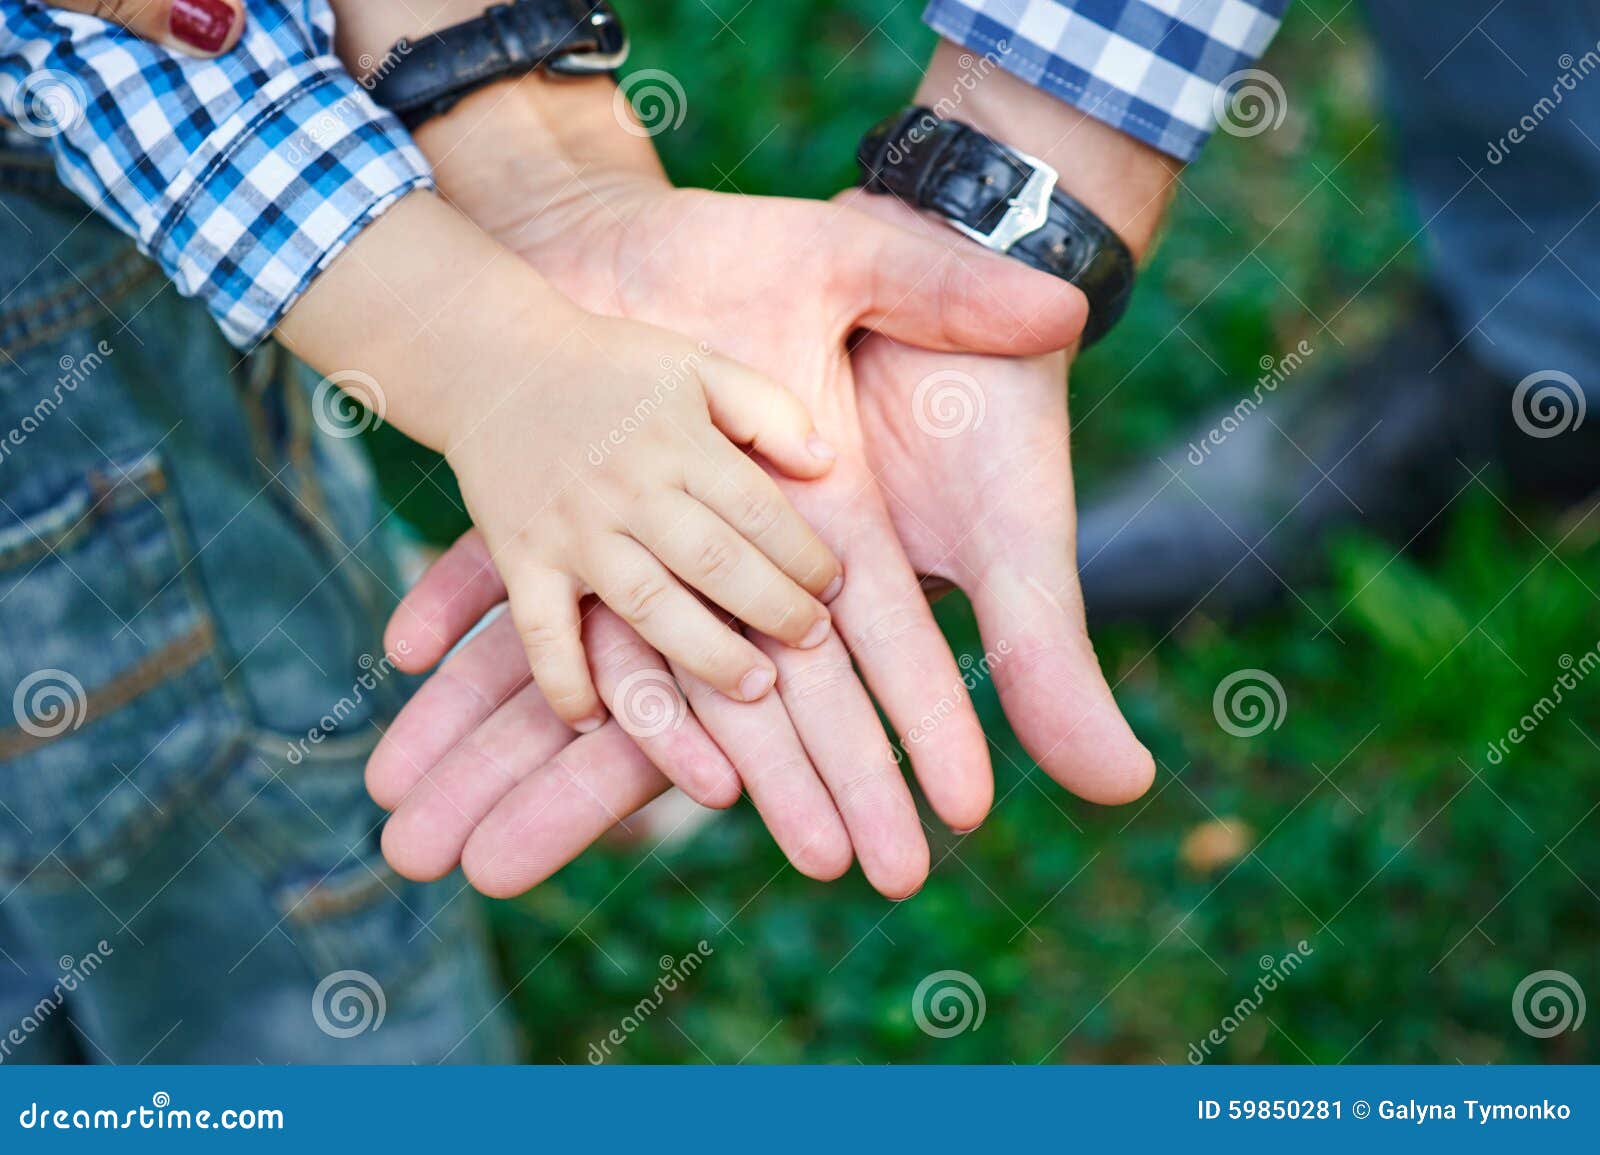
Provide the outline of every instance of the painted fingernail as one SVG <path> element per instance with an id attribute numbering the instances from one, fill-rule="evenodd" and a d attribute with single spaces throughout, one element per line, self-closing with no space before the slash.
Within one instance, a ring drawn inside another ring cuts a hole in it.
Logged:
<path id="1" fill-rule="evenodd" d="M 750 670 L 739 682 L 739 695 L 746 701 L 755 701 L 765 695 L 775 683 L 776 675 L 772 670 L 764 668 Z"/>
<path id="2" fill-rule="evenodd" d="M 598 729 L 603 723 L 603 716 L 593 715 L 582 719 L 573 724 L 573 729 L 580 734 L 588 734 Z"/>
<path id="3" fill-rule="evenodd" d="M 803 649 L 813 648 L 823 643 L 831 632 L 831 619 L 825 617 L 816 623 L 800 640 L 799 647 Z"/>
<path id="4" fill-rule="evenodd" d="M 844 582 L 844 576 L 841 574 L 835 577 L 824 590 L 820 600 L 826 604 L 830 602 L 841 592 Z"/>
<path id="5" fill-rule="evenodd" d="M 834 447 L 818 435 L 813 432 L 808 438 L 806 444 L 809 452 L 814 456 L 822 460 L 831 461 L 837 459 L 837 452 Z"/>
<path id="6" fill-rule="evenodd" d="M 235 10 L 221 0 L 174 0 L 169 21 L 170 32 L 175 39 L 206 53 L 217 53 L 226 42 L 237 17 Z"/>

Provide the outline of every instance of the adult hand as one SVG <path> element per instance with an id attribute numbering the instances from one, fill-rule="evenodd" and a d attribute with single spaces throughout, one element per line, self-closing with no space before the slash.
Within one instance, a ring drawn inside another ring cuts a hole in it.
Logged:
<path id="1" fill-rule="evenodd" d="M 527 252 L 539 267 L 593 309 L 624 311 L 695 334 L 714 331 L 738 343 L 727 350 L 796 382 L 821 383 L 812 403 L 820 429 L 843 450 L 836 478 L 850 465 L 848 492 L 818 497 L 821 533 L 844 522 L 846 542 L 873 545 L 890 541 L 882 505 L 871 488 L 848 368 L 836 362 L 839 339 L 874 307 L 922 332 L 913 339 L 947 344 L 950 334 L 926 320 L 960 324 L 961 310 L 980 312 L 996 330 L 1013 334 L 1012 347 L 1047 347 L 1070 338 L 1083 314 L 1077 296 L 1015 265 L 972 252 L 936 265 L 938 309 L 916 321 L 894 317 L 896 301 L 928 272 L 925 255 L 914 272 L 897 260 L 906 239 L 863 228 L 858 217 L 794 202 L 667 192 L 646 149 L 600 124 L 584 124 L 585 107 L 577 106 L 521 125 L 520 139 L 542 139 L 558 154 L 562 136 L 613 141 L 616 154 L 581 167 L 515 162 L 512 171 L 461 177 L 456 198 L 469 213 Z M 1005 565 L 987 568 L 995 584 L 1014 578 L 1029 594 L 1025 601 L 1012 591 L 1011 612 L 991 621 L 999 628 L 1042 628 L 1041 641 L 1019 635 L 1012 662 L 995 665 L 1010 705 L 1021 706 L 1030 724 L 1020 727 L 1053 766 L 1068 765 L 1067 758 L 1048 750 L 1041 734 L 1099 772 L 1061 775 L 1088 796 L 1109 802 L 1137 795 L 1149 780 L 1149 758 L 1127 733 L 1084 644 L 1069 652 L 1059 642 L 1072 611 L 1057 598 L 1054 622 L 1041 622 L 1031 584 Z M 887 676 L 931 634 L 933 661 L 913 662 L 899 711 L 888 709 L 897 729 L 918 739 L 910 743 L 920 778 L 946 820 L 937 790 L 945 785 L 945 804 L 987 803 L 993 785 L 984 759 L 975 775 L 943 760 L 953 750 L 983 748 L 962 680 L 915 591 L 912 571 L 901 562 L 887 591 L 861 606 L 866 628 L 846 637 L 870 657 L 887 656 Z M 475 860 L 486 854 L 521 872 L 509 890 L 538 881 L 523 864 L 508 862 L 533 822 L 542 828 L 555 803 L 550 783 L 567 779 L 582 742 L 563 752 L 560 765 L 502 799 L 467 844 L 463 862 L 476 883 Z M 1034 385 L 1050 372 L 1062 436 L 1053 443 L 1045 426 L 1040 471 L 1059 467 L 1059 478 L 1040 492 L 1066 495 L 1055 503 L 1059 531 L 1042 542 L 1038 553 L 1051 559 L 1036 578 L 1071 593 L 1070 490 L 1064 451 L 1065 423 L 1060 371 L 1040 365 L 1033 369 Z M 1076 714 L 1063 726 L 1051 689 L 1033 690 L 1020 672 L 1031 666 L 1046 674 L 1065 669 L 1096 692 L 1084 728 Z M 613 807 L 641 799 L 655 784 L 634 759 L 626 768 L 592 767 L 585 786 Z M 979 536 L 980 548 L 962 555 L 964 565 L 985 560 L 1009 525 L 1026 541 L 1031 511 L 1023 510 Z M 888 458 L 927 449 L 881 419 L 868 427 Z M 588 817 L 563 826 L 564 846 L 574 853 L 603 828 L 604 812 L 583 804 Z M 936 492 L 960 490 L 967 463 L 935 454 Z M 526 189 L 521 204 L 499 195 L 529 170 L 553 182 L 545 189 Z M 451 706 L 425 689 L 399 726 Z M 883 293 L 854 315 L 840 307 L 854 293 Z M 869 877 L 874 875 L 870 846 L 846 814 Z M 1077 744 L 1086 739 L 1106 742 L 1102 759 L 1084 759 Z M 895 471 L 907 485 L 919 474 L 920 462 L 906 458 Z M 464 663 L 452 677 L 487 677 L 485 662 Z M 940 569 L 950 553 L 936 542 L 922 546 Z M 884 632 L 884 604 L 891 605 L 899 638 Z M 961 536 L 947 511 L 935 522 L 953 538 Z M 560 189 L 601 190 L 564 203 Z M 1022 447 L 1001 438 L 991 445 L 1002 454 Z M 841 548 L 854 590 L 859 569 Z M 1031 314 L 1032 335 L 1019 323 L 1018 308 Z M 937 736 L 923 735 L 929 718 L 940 718 Z M 441 165 L 441 183 L 451 192 L 450 165 Z M 1028 432 L 1027 419 L 1020 414 L 1011 431 Z M 986 482 L 981 491 L 996 499 L 1002 490 Z M 423 766 L 396 778 L 416 782 Z M 958 508 L 983 510 L 964 495 Z M 510 878 L 485 879 L 496 892 Z M 818 721 L 825 724 L 840 716 L 831 708 Z M 882 841 L 901 837 L 890 823 Z M 445 153 L 461 158 L 458 140 Z M 833 607 L 842 632 L 848 620 Z M 444 589 L 425 585 L 431 599 Z M 469 733 L 453 724 L 453 738 Z M 843 301 L 828 299 L 842 286 Z"/>

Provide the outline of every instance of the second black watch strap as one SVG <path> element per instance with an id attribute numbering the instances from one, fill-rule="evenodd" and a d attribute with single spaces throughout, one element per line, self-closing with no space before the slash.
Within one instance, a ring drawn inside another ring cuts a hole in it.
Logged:
<path id="1" fill-rule="evenodd" d="M 605 0 L 516 0 L 488 7 L 482 15 L 415 40 L 403 39 L 392 50 L 397 62 L 377 77 L 371 89 L 374 101 L 396 113 L 410 129 L 446 111 L 467 94 L 497 80 L 543 68 L 566 75 L 608 72 L 620 66 L 627 54 L 627 39 L 617 16 Z"/>
<path id="2" fill-rule="evenodd" d="M 1082 342 L 1086 346 L 1103 336 L 1124 312 L 1135 280 L 1135 265 L 1127 246 L 1095 213 L 1056 186 L 1057 172 L 1045 163 L 1010 148 L 960 121 L 940 119 L 930 109 L 918 106 L 883 121 L 864 137 L 857 155 L 868 191 L 894 194 L 909 205 L 940 214 L 946 222 L 979 243 L 1077 285 L 1087 296 L 1090 311 Z"/>

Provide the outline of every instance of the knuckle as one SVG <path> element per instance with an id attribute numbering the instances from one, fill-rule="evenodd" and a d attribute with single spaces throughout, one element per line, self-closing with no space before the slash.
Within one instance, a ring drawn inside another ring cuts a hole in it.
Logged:
<path id="1" fill-rule="evenodd" d="M 526 650 L 531 654 L 544 654 L 560 644 L 565 632 L 559 625 L 546 621 L 538 621 L 519 625 L 518 634 Z"/>
<path id="2" fill-rule="evenodd" d="M 782 515 L 778 502 L 771 494 L 757 492 L 747 492 L 742 497 L 739 504 L 739 522 L 748 536 L 760 536 L 765 534 L 777 525 Z"/>
<path id="3" fill-rule="evenodd" d="M 826 698 L 847 687 L 854 678 L 854 671 L 847 660 L 830 658 L 804 664 L 786 677 L 788 691 L 796 701 L 809 702 L 821 698 Z"/>
<path id="4" fill-rule="evenodd" d="M 697 572 L 702 579 L 713 579 L 726 577 L 737 568 L 738 558 L 736 551 L 723 541 L 713 540 L 703 544 L 700 548 L 696 564 Z"/>
<path id="5" fill-rule="evenodd" d="M 629 621 L 640 622 L 646 621 L 659 611 L 669 592 L 668 585 L 657 577 L 651 576 L 630 583 L 621 592 L 620 608 Z"/>
<path id="6" fill-rule="evenodd" d="M 891 607 L 878 615 L 862 630 L 858 648 L 876 650 L 894 646 L 918 633 L 923 622 L 922 614 L 917 608 Z"/>

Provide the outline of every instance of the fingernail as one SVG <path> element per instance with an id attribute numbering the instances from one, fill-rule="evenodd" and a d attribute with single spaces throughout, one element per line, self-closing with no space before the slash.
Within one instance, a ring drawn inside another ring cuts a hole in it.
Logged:
<path id="1" fill-rule="evenodd" d="M 772 670 L 764 668 L 750 670 L 739 682 L 739 695 L 746 701 L 755 701 L 767 693 L 775 683 L 776 675 Z"/>
<path id="2" fill-rule="evenodd" d="M 237 16 L 236 11 L 220 0 L 174 0 L 171 11 L 169 25 L 172 37 L 205 53 L 217 53 L 226 42 Z"/>
<path id="3" fill-rule="evenodd" d="M 808 438 L 806 444 L 809 451 L 813 456 L 823 460 L 831 461 L 837 459 L 837 452 L 834 447 L 818 435 L 813 432 Z"/>
<path id="4" fill-rule="evenodd" d="M 833 579 L 824 590 L 820 600 L 826 604 L 832 601 L 840 592 L 844 583 L 844 578 L 841 573 Z"/>
<path id="5" fill-rule="evenodd" d="M 573 724 L 573 729 L 580 734 L 588 734 L 598 729 L 603 723 L 603 716 L 593 715 L 582 719 Z"/>
<path id="6" fill-rule="evenodd" d="M 971 834 L 979 828 L 977 825 L 966 829 L 960 829 L 952 828 L 952 833 L 958 836 L 965 836 Z"/>
<path id="7" fill-rule="evenodd" d="M 799 644 L 801 649 L 808 649 L 816 647 L 826 640 L 831 630 L 831 619 L 825 617 L 820 620 L 804 635 Z"/>

